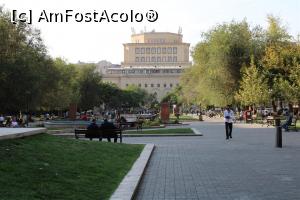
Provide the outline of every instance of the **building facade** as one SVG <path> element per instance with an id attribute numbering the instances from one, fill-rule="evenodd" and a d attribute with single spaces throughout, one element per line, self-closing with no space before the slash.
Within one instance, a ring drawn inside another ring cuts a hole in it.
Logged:
<path id="1" fill-rule="evenodd" d="M 192 64 L 189 61 L 189 48 L 190 44 L 182 42 L 182 35 L 180 34 L 165 32 L 146 32 L 139 34 L 133 34 L 131 37 L 131 43 L 127 43 L 123 44 L 124 48 L 124 61 L 122 62 L 120 67 L 108 67 L 103 74 L 103 80 L 117 84 L 121 88 L 125 88 L 131 85 L 135 85 L 144 89 L 150 93 L 154 93 L 157 95 L 157 99 L 159 100 L 174 88 L 179 85 L 179 79 L 185 68 L 189 67 Z"/>

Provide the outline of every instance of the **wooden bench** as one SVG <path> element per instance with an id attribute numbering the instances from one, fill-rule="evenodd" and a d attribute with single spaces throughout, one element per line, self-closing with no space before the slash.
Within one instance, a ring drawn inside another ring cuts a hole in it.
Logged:
<path id="1" fill-rule="evenodd" d="M 288 130 L 291 130 L 298 131 L 297 126 L 298 117 L 294 117 L 296 118 L 293 118 L 291 123 L 288 127 Z"/>
<path id="2" fill-rule="evenodd" d="M 265 125 L 267 125 L 267 127 L 275 125 L 275 120 L 273 116 L 268 116 L 262 120 L 262 126 Z"/>
<path id="3" fill-rule="evenodd" d="M 91 141 L 94 137 L 95 138 L 99 139 L 99 141 L 102 141 L 103 138 L 114 138 L 113 135 L 117 134 L 117 138 L 120 138 L 120 143 L 122 143 L 122 130 L 120 129 L 101 129 L 95 130 L 79 129 L 75 129 L 74 134 L 75 132 L 75 137 L 76 139 L 83 138 L 89 138 Z"/>

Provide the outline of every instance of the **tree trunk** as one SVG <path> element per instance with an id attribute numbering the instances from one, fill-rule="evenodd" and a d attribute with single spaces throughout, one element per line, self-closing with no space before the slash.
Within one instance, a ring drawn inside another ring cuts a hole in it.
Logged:
<path id="1" fill-rule="evenodd" d="M 281 111 L 283 108 L 283 101 L 281 99 L 279 102 L 279 107 Z"/>
<path id="2" fill-rule="evenodd" d="M 289 111 L 291 113 L 293 113 L 293 105 L 290 101 L 288 105 Z"/>
<path id="3" fill-rule="evenodd" d="M 276 105 L 275 100 L 272 100 L 272 105 L 274 114 L 276 111 L 277 113 L 277 109 Z"/>

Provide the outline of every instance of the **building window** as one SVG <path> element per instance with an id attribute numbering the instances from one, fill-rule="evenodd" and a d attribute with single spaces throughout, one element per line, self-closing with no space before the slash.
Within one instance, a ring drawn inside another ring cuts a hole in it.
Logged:
<path id="1" fill-rule="evenodd" d="M 156 57 L 151 57 L 151 62 L 156 62 Z"/>
<path id="2" fill-rule="evenodd" d="M 161 47 L 157 48 L 157 54 L 160 54 L 161 52 L 161 48 L 159 48 Z"/>
<path id="3" fill-rule="evenodd" d="M 173 86 L 172 82 L 170 85 L 171 89 Z"/>
<path id="4" fill-rule="evenodd" d="M 135 48 L 135 52 L 136 54 L 140 54 L 140 48 Z"/>
<path id="5" fill-rule="evenodd" d="M 174 56 L 173 58 L 173 62 L 177 62 L 177 56 Z"/>
<path id="6" fill-rule="evenodd" d="M 150 57 L 146 57 L 146 62 L 150 62 Z"/>
<path id="7" fill-rule="evenodd" d="M 162 48 L 162 53 L 165 54 L 166 54 L 166 48 Z"/>
<path id="8" fill-rule="evenodd" d="M 157 62 L 161 62 L 161 57 L 157 57 Z"/>
<path id="9" fill-rule="evenodd" d="M 157 84 L 157 87 L 160 87 L 160 84 Z"/>
<path id="10" fill-rule="evenodd" d="M 141 87 L 141 84 L 139 82 L 138 86 Z"/>
<path id="11" fill-rule="evenodd" d="M 145 57 L 141 57 L 141 62 L 145 62 Z"/>
<path id="12" fill-rule="evenodd" d="M 151 84 L 151 87 L 154 87 L 154 84 Z"/>
<path id="13" fill-rule="evenodd" d="M 146 48 L 146 54 L 150 54 L 150 48 Z"/>
<path id="14" fill-rule="evenodd" d="M 156 53 L 156 48 L 151 48 L 151 53 L 154 54 Z"/>
<path id="15" fill-rule="evenodd" d="M 172 56 L 168 56 L 168 60 L 166 61 L 171 62 L 172 62 Z"/>
<path id="16" fill-rule="evenodd" d="M 173 54 L 177 54 L 177 47 L 173 47 Z"/>
<path id="17" fill-rule="evenodd" d="M 139 62 L 139 57 L 136 57 L 135 60 L 135 62 Z"/>
<path id="18" fill-rule="evenodd" d="M 167 86 L 167 84 L 164 84 L 164 88 L 168 87 Z"/>
<path id="19" fill-rule="evenodd" d="M 145 54 L 145 48 L 141 48 L 141 54 Z"/>
<path id="20" fill-rule="evenodd" d="M 172 54 L 172 47 L 168 47 L 167 49 L 167 53 L 170 54 Z"/>
<path id="21" fill-rule="evenodd" d="M 130 85 L 126 84 L 126 88 L 127 87 Z"/>
<path id="22" fill-rule="evenodd" d="M 147 84 L 143 85 L 145 86 L 145 88 L 149 86 Z"/>
<path id="23" fill-rule="evenodd" d="M 162 57 L 162 62 L 166 62 L 166 57 L 164 57 L 166 56 Z"/>

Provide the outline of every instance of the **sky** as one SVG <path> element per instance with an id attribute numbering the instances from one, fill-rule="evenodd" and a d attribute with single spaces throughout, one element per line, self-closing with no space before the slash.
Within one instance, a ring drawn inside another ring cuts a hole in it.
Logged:
<path id="1" fill-rule="evenodd" d="M 28 12 L 32 9 L 32 25 L 41 30 L 42 37 L 50 55 L 53 57 L 61 57 L 72 63 L 83 62 L 97 62 L 102 60 L 106 60 L 119 65 L 123 60 L 123 43 L 130 43 L 130 37 L 132 33 L 132 27 L 138 33 L 143 30 L 161 32 L 172 32 L 177 33 L 180 26 L 182 29 L 183 41 L 191 44 L 191 50 L 201 39 L 201 33 L 207 31 L 217 25 L 225 22 L 246 20 L 251 26 L 260 25 L 265 28 L 267 27 L 267 22 L 266 18 L 268 14 L 280 17 L 290 34 L 295 37 L 300 33 L 300 0 L 205 0 L 150 0 L 146 1 L 142 0 L 86 0 L 82 1 L 68 0 L 50 0 L 46 1 L 30 0 L 0 0 L 0 5 L 4 5 L 4 8 L 10 12 L 17 9 L 17 13 Z M 134 13 L 143 13 L 145 19 L 145 14 L 148 10 L 155 10 L 158 14 L 158 19 L 154 22 L 149 22 L 144 19 L 142 22 L 76 22 L 72 21 L 60 23 L 51 23 L 43 21 L 38 22 L 39 17 L 43 9 L 49 15 L 50 12 L 55 13 L 65 13 L 65 10 L 74 10 L 73 12 L 87 13 L 96 11 L 100 13 L 105 9 L 109 15 L 114 12 L 123 12 L 130 13 L 132 9 Z"/>

